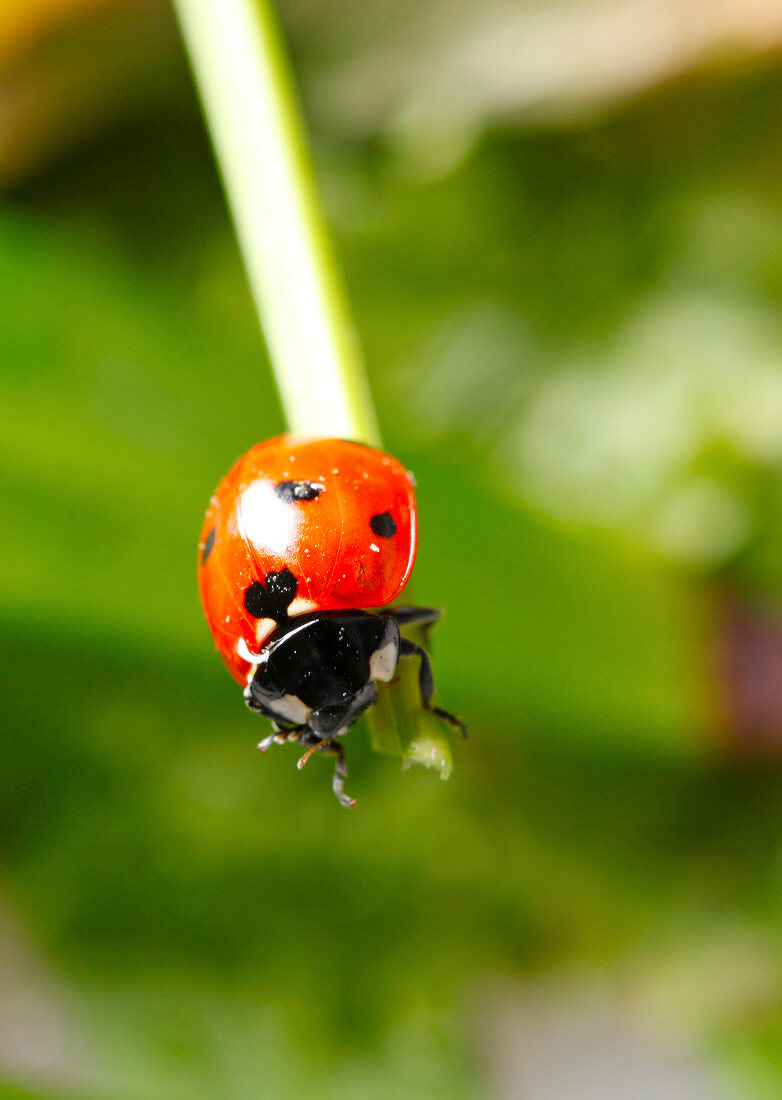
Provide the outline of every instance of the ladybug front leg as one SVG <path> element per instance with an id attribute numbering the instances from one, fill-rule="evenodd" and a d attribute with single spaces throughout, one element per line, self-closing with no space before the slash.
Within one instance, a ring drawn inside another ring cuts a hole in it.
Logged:
<path id="1" fill-rule="evenodd" d="M 468 731 L 465 725 L 455 716 L 439 707 L 433 706 L 431 701 L 434 691 L 434 683 L 430 658 L 426 650 L 409 639 L 402 637 L 400 647 L 400 657 L 416 657 L 420 658 L 419 679 L 419 692 L 423 708 L 449 723 L 460 731 L 463 738 L 468 738 Z"/>
<path id="2" fill-rule="evenodd" d="M 347 795 L 344 790 L 344 781 L 348 775 L 344 745 L 339 742 L 330 740 L 321 743 L 316 750 L 337 755 L 334 771 L 332 785 L 334 793 L 341 805 L 347 808 L 355 806 L 356 800 Z"/>
<path id="3" fill-rule="evenodd" d="M 412 606 L 402 606 L 385 609 L 383 613 L 393 617 L 399 626 L 416 624 L 426 627 L 432 626 L 438 622 L 442 614 L 440 609 L 435 608 Z"/>
<path id="4" fill-rule="evenodd" d="M 320 752 L 336 755 L 337 759 L 334 770 L 332 785 L 334 793 L 341 805 L 347 808 L 352 808 L 357 801 L 344 792 L 344 781 L 348 775 L 345 750 L 341 743 L 328 738 L 320 739 L 316 733 L 310 732 L 302 737 L 300 743 L 309 745 L 308 749 L 299 760 L 297 765 L 299 769 L 303 768 L 313 753 Z"/>
<path id="5" fill-rule="evenodd" d="M 271 723 L 273 730 L 272 734 L 262 740 L 257 747 L 263 754 L 275 743 L 280 744 L 284 744 L 290 741 L 299 741 L 308 730 L 307 724 L 288 727 L 281 726 L 277 721 L 273 720 Z"/>
<path id="6" fill-rule="evenodd" d="M 384 613 L 392 617 L 400 628 L 408 626 L 416 626 L 420 628 L 419 636 L 425 645 L 429 645 L 429 630 L 440 620 L 442 613 L 440 609 L 428 607 L 410 606 L 406 605 L 388 609 Z"/>

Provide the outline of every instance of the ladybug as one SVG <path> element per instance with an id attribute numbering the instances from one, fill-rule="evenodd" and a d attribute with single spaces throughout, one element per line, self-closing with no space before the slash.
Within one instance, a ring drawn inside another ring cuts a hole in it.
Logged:
<path id="1" fill-rule="evenodd" d="M 258 745 L 265 752 L 273 743 L 296 742 L 307 750 L 298 762 L 301 768 L 314 751 L 336 755 L 333 789 L 342 806 L 355 805 L 343 790 L 347 772 L 341 736 L 378 700 L 377 681 L 392 681 L 400 657 L 418 658 L 420 705 L 467 734 L 459 719 L 431 703 L 434 689 L 430 659 L 424 648 L 400 634 L 402 624 L 434 625 L 441 613 L 429 607 L 387 607 L 401 593 L 413 568 L 418 538 L 413 478 L 396 459 L 376 449 L 340 439 L 309 439 L 285 434 L 256 445 L 237 461 L 218 487 L 206 513 L 199 548 L 199 578 L 202 603 L 215 643 L 230 673 L 243 688 L 246 705 L 271 721 L 273 732 Z"/>

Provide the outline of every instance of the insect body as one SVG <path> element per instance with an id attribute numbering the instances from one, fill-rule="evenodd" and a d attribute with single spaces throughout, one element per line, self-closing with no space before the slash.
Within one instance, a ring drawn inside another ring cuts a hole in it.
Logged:
<path id="1" fill-rule="evenodd" d="M 412 481 L 402 465 L 389 455 L 362 445 L 336 439 L 308 440 L 293 436 L 282 436 L 254 446 L 229 471 L 209 503 L 199 548 L 200 591 L 208 623 L 228 670 L 243 687 L 247 707 L 272 720 L 273 733 L 258 746 L 264 751 L 274 742 L 294 741 L 306 748 L 300 767 L 313 751 L 336 754 L 333 788 L 342 805 L 354 805 L 343 789 L 346 773 L 344 748 L 338 740 L 377 700 L 377 681 L 391 681 L 401 656 L 420 660 L 419 685 L 422 706 L 466 732 L 458 719 L 432 705 L 433 683 L 430 661 L 425 649 L 401 635 L 400 624 L 434 624 L 440 613 L 431 608 L 387 607 L 401 592 L 413 568 L 417 543 L 416 508 Z M 365 609 L 385 608 L 379 614 Z"/>

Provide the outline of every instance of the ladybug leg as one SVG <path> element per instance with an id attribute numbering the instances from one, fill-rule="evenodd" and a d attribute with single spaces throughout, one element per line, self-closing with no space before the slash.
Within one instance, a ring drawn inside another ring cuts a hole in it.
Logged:
<path id="1" fill-rule="evenodd" d="M 426 607 L 408 606 L 390 608 L 383 612 L 395 619 L 398 625 L 419 624 L 426 627 L 436 624 L 440 618 L 442 613 L 439 609 Z"/>
<path id="2" fill-rule="evenodd" d="M 356 800 L 347 795 L 344 790 L 344 781 L 348 775 L 345 750 L 341 743 L 328 738 L 319 740 L 318 735 L 310 732 L 301 737 L 300 743 L 308 745 L 307 750 L 299 760 L 297 765 L 299 769 L 304 767 L 313 753 L 320 752 L 336 755 L 337 759 L 334 770 L 332 785 L 334 793 L 341 805 L 347 808 L 355 806 Z"/>
<path id="3" fill-rule="evenodd" d="M 274 739 L 277 744 L 284 744 L 288 742 L 297 742 L 301 740 L 303 735 L 308 732 L 309 727 L 305 724 L 291 726 L 282 724 L 273 719 L 271 723 L 274 731 Z"/>
<path id="4" fill-rule="evenodd" d="M 262 740 L 257 747 L 264 754 L 275 742 L 278 735 L 275 731 L 273 733 Z"/>
<path id="5" fill-rule="evenodd" d="M 460 731 L 462 739 L 467 739 L 469 736 L 469 731 L 462 721 L 452 714 L 439 707 L 435 706 L 429 708 L 431 712 L 441 719 L 446 721 L 452 726 Z"/>
<path id="6" fill-rule="evenodd" d="M 409 639 L 402 637 L 400 647 L 400 657 L 416 657 L 420 658 L 419 679 L 419 692 L 423 708 L 449 723 L 455 728 L 459 729 L 463 738 L 468 738 L 468 731 L 465 725 L 455 716 L 439 707 L 433 706 L 431 701 L 434 691 L 434 684 L 430 658 L 426 650 Z"/>
<path id="7" fill-rule="evenodd" d="M 277 722 L 272 721 L 273 732 L 259 743 L 257 747 L 264 754 L 274 743 L 281 744 L 285 744 L 288 740 L 294 741 L 299 740 L 303 732 L 307 730 L 307 726 L 305 725 L 287 728 L 282 727 Z"/>
<path id="8" fill-rule="evenodd" d="M 344 782 L 348 774 L 344 747 L 340 742 L 329 740 L 321 743 L 317 750 L 337 755 L 334 771 L 332 785 L 334 793 L 341 805 L 347 808 L 351 808 L 356 804 L 356 800 L 346 794 L 344 790 Z"/>
<path id="9" fill-rule="evenodd" d="M 442 613 L 440 609 L 428 607 L 409 606 L 405 605 L 383 612 L 394 619 L 400 628 L 410 625 L 420 627 L 422 640 L 429 645 L 429 630 L 440 620 Z"/>

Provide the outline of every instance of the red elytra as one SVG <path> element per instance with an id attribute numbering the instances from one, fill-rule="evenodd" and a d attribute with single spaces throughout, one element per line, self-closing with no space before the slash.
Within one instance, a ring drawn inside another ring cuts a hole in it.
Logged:
<path id="1" fill-rule="evenodd" d="M 417 524 L 413 486 L 405 467 L 390 455 L 362 445 L 338 439 L 309 439 L 285 435 L 257 444 L 238 460 L 217 488 L 206 513 L 199 546 L 199 579 L 202 604 L 216 644 L 232 676 L 244 686 L 253 667 L 243 654 L 256 653 L 277 624 L 272 619 L 252 617 L 243 605 L 246 591 L 255 581 L 263 584 L 268 574 L 290 569 L 298 584 L 295 599 L 287 611 L 292 616 L 318 611 L 385 607 L 399 595 L 411 574 L 416 552 Z"/>

